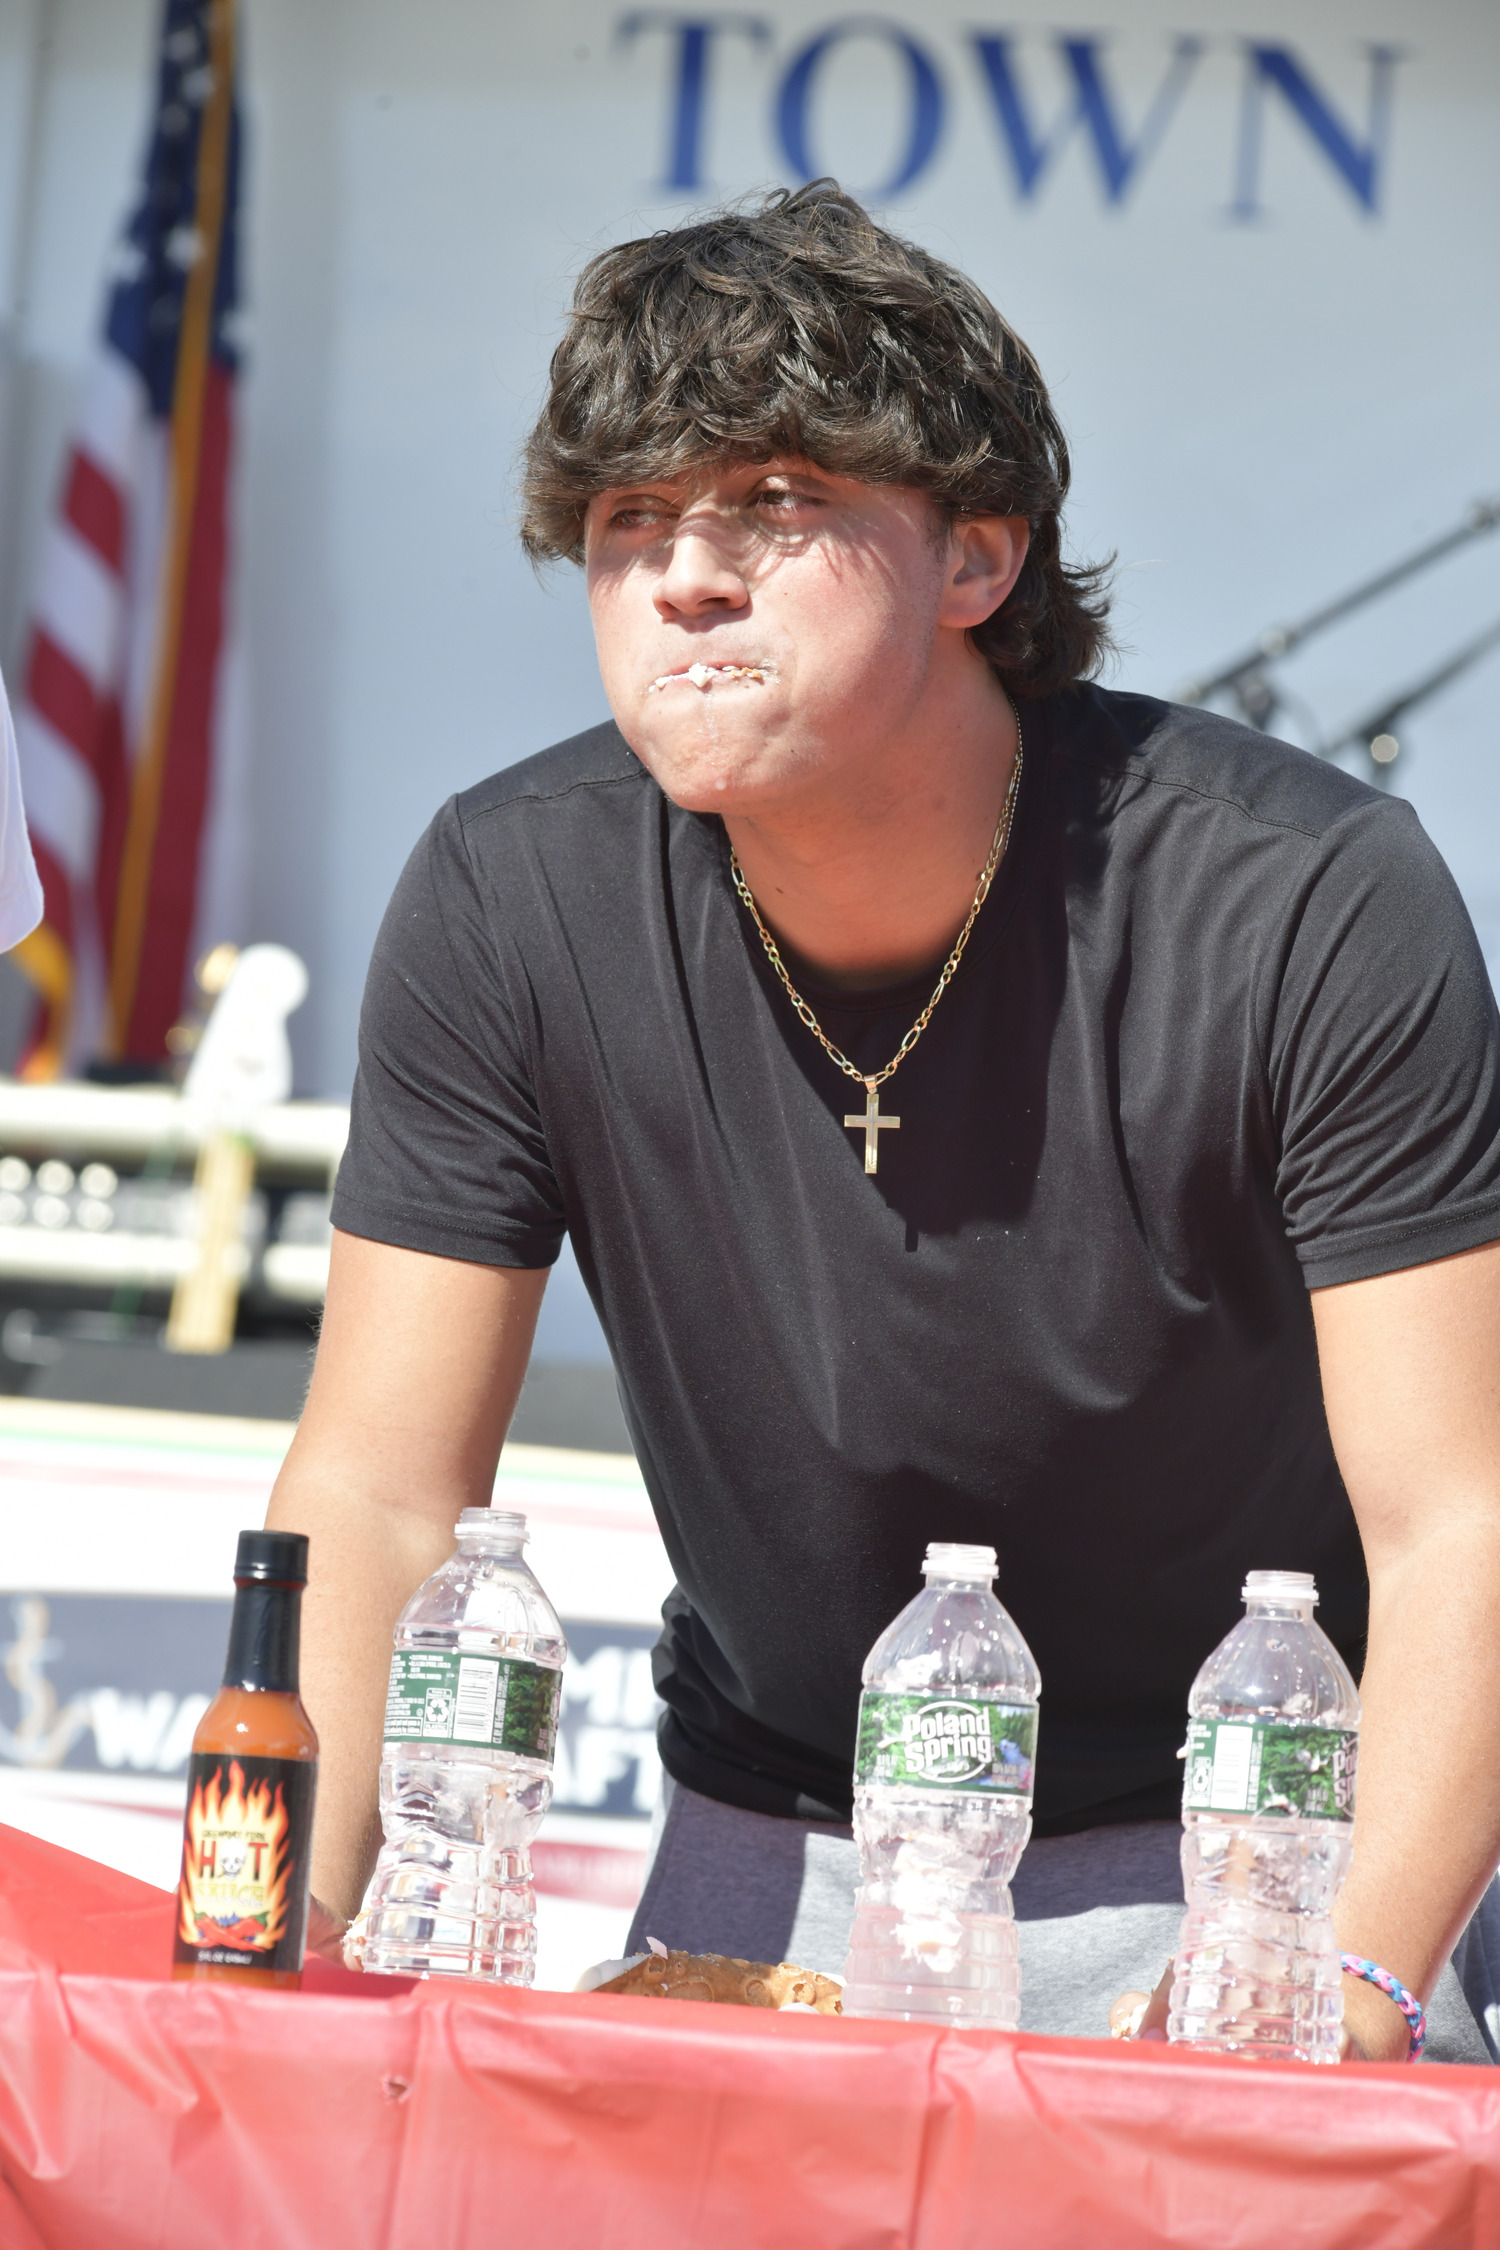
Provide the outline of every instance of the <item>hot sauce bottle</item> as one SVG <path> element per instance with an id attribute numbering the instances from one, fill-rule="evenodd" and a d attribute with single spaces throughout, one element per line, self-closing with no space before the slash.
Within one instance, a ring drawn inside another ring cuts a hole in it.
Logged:
<path id="1" fill-rule="evenodd" d="M 192 1745 L 172 1973 L 174 1978 L 236 1982 L 267 1989 L 297 1989 L 301 1982 L 308 1895 L 309 1851 L 317 1772 L 318 1740 L 299 1694 L 300 1603 L 307 1576 L 308 1539 L 290 1532 L 251 1530 L 240 1533 L 235 1570 L 235 1598 L 223 1685 L 197 1728 Z"/>

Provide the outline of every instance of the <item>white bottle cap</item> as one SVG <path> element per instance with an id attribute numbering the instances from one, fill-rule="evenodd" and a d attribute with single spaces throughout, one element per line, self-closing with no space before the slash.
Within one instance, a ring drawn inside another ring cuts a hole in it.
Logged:
<path id="1" fill-rule="evenodd" d="M 928 1544 L 923 1566 L 923 1576 L 988 1584 L 996 1578 L 998 1568 L 997 1551 L 991 1546 L 939 1542 Z"/>
<path id="2" fill-rule="evenodd" d="M 1303 1602 L 1317 1603 L 1318 1597 L 1315 1579 L 1311 1574 L 1287 1571 L 1263 1570 L 1248 1572 L 1242 1591 L 1242 1601 L 1258 1600 L 1281 1604 Z"/>
<path id="3" fill-rule="evenodd" d="M 526 1515 L 488 1506 L 466 1507 L 461 1513 L 456 1527 L 457 1535 L 461 1538 L 478 1534 L 495 1541 L 513 1545 L 527 1543 Z"/>

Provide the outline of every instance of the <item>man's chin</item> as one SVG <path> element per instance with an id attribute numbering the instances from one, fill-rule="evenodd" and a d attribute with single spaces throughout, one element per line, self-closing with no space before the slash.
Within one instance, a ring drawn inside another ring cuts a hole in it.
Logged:
<path id="1" fill-rule="evenodd" d="M 667 797 L 682 810 L 702 814 L 733 814 L 767 804 L 785 793 L 786 776 L 769 767 L 763 754 L 752 753 L 739 760 L 730 754 L 707 759 L 699 757 L 680 758 L 661 754 L 654 746 L 630 745 Z"/>
<path id="2" fill-rule="evenodd" d="M 752 810 L 762 800 L 752 792 L 738 791 L 726 784 L 715 788 L 687 785 L 673 786 L 660 782 L 663 792 L 677 808 L 688 813 L 729 817 Z"/>

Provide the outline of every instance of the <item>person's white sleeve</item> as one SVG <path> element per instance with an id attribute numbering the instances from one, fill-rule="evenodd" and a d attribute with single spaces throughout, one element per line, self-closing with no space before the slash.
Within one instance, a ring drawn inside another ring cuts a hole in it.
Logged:
<path id="1" fill-rule="evenodd" d="M 14 947 L 39 924 L 43 911 L 43 897 L 29 841 L 22 803 L 17 743 L 3 682 L 0 678 L 0 953 Z"/>

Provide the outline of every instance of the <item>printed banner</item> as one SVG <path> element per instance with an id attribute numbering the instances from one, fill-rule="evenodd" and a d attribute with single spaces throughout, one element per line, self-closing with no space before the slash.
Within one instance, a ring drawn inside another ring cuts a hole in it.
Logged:
<path id="1" fill-rule="evenodd" d="M 39 1786 L 48 1775 L 104 1775 L 139 1784 L 139 1802 L 167 1805 L 169 1780 L 176 1781 L 175 1814 L 193 1737 L 222 1671 L 231 1605 L 226 1599 L 75 1595 L 36 1591 L 0 1597 L 0 1783 L 25 1774 Z M 652 1627 L 577 1621 L 563 1620 L 569 1648 L 554 1755 L 554 1806 L 623 1821 L 650 1816 L 660 1783 L 654 1731 L 660 1709 L 651 1676 Z"/>

